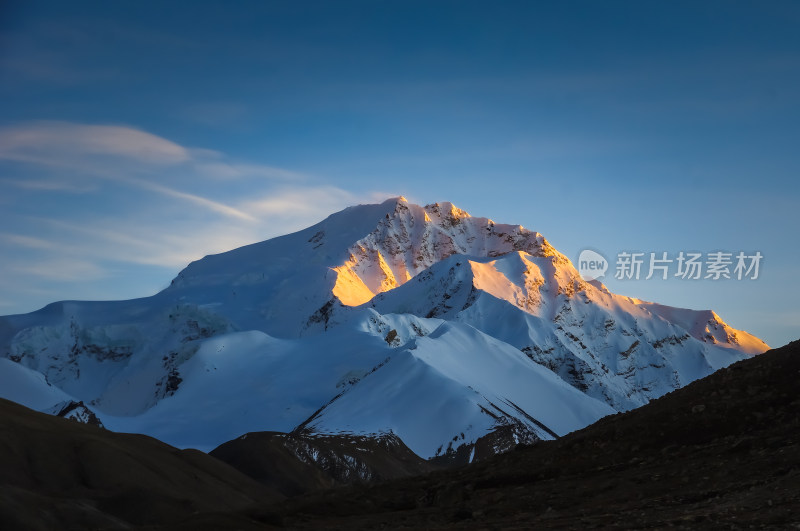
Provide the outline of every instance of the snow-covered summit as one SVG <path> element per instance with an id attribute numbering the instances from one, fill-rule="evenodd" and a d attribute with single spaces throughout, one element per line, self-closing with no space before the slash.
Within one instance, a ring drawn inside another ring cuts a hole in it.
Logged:
<path id="1" fill-rule="evenodd" d="M 513 251 L 523 251 L 533 256 L 554 256 L 559 263 L 568 263 L 567 259 L 553 248 L 542 235 L 517 225 L 497 224 L 486 218 L 475 218 L 450 203 L 436 203 L 423 207 L 409 203 L 401 196 L 376 205 L 361 205 L 345 209 L 302 231 L 204 258 L 191 264 L 179 274 L 166 291 L 172 296 L 201 305 L 214 304 L 240 328 L 261 330 L 280 337 L 301 335 L 309 329 L 309 316 L 333 301 L 348 306 L 357 306 L 370 300 L 374 295 L 399 286 L 437 262 L 455 254 L 483 257 L 500 256 Z"/>
<path id="2" fill-rule="evenodd" d="M 349 256 L 345 263 L 334 268 L 338 275 L 333 293 L 344 305 L 355 306 L 368 301 L 376 295 L 399 286 L 437 262 L 456 254 L 483 257 L 500 256 L 513 251 L 524 251 L 534 256 L 560 256 L 539 233 L 530 231 L 518 225 L 497 224 L 486 218 L 474 218 L 449 202 L 432 204 L 422 207 L 408 203 L 400 198 L 392 212 L 379 222 L 376 228 L 348 248 Z"/>

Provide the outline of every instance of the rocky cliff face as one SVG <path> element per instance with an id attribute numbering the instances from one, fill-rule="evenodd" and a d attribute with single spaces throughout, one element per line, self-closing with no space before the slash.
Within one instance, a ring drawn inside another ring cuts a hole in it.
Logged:
<path id="1" fill-rule="evenodd" d="M 377 294 L 398 287 L 434 264 L 455 254 L 486 257 L 501 256 L 510 252 L 523 251 L 533 256 L 558 256 L 562 262 L 566 260 L 538 233 L 516 226 L 495 223 L 488 218 L 475 218 L 450 203 L 436 203 L 422 207 L 408 203 L 400 197 L 394 210 L 386 215 L 372 232 L 349 247 L 347 262 L 334 268 L 338 274 L 333 293 L 344 305 L 354 306 L 367 302 Z"/>

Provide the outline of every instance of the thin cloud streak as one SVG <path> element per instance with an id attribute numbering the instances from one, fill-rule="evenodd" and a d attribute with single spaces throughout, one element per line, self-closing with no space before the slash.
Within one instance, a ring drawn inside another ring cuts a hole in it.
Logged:
<path id="1" fill-rule="evenodd" d="M 25 190 L 42 191 L 63 192 L 84 193 L 93 191 L 95 188 L 91 186 L 80 186 L 69 183 L 52 180 L 30 180 L 8 179 L 0 179 L 0 185 L 4 184 L 12 186 L 16 188 Z"/>
<path id="2" fill-rule="evenodd" d="M 30 248 L 52 251 L 56 256 L 86 257 L 103 262 L 111 261 L 171 268 L 181 268 L 206 255 L 217 253 L 287 233 L 319 222 L 328 214 L 342 209 L 353 204 L 379 202 L 394 194 L 374 193 L 358 195 L 333 187 L 305 187 L 301 189 L 285 189 L 269 195 L 263 200 L 240 205 L 239 210 L 248 213 L 247 217 L 229 216 L 222 222 L 194 217 L 169 217 L 152 219 L 145 214 L 123 218 L 95 218 L 83 223 L 74 223 L 48 217 L 28 217 L 26 223 L 45 227 L 60 244 L 19 234 L 7 234 L 0 236 L 0 241 Z"/>
<path id="3" fill-rule="evenodd" d="M 186 242 L 193 241 L 188 230 L 184 238 L 173 237 L 156 226 L 148 225 L 143 219 L 129 220 L 104 219 L 97 223 L 81 225 L 50 218 L 31 218 L 32 222 L 47 226 L 62 240 L 70 244 L 52 250 L 59 250 L 66 254 L 88 256 L 98 261 L 114 261 L 137 264 L 170 267 L 180 267 L 199 257 L 182 249 Z M 138 232 L 147 236 L 138 237 L 130 235 L 130 226 L 135 226 Z M 208 238 L 204 231 L 200 231 L 199 240 Z"/>
<path id="4" fill-rule="evenodd" d="M 47 250 L 56 250 L 62 247 L 44 239 L 18 234 L 0 233 L 0 241 L 5 241 L 13 245 L 30 249 Z"/>
<path id="5" fill-rule="evenodd" d="M 132 179 L 125 179 L 125 181 L 145 189 L 161 194 L 190 202 L 196 205 L 204 207 L 216 213 L 235 218 L 253 222 L 257 221 L 256 218 L 236 208 L 196 195 L 177 190 L 161 185 L 139 179 Z"/>
<path id="6" fill-rule="evenodd" d="M 304 180 L 305 176 L 296 172 L 266 165 L 225 162 L 223 154 L 216 151 L 199 148 L 186 148 L 166 139 L 138 129 L 124 126 L 91 125 L 49 121 L 39 121 L 0 129 L 0 160 L 37 166 L 64 168 L 79 173 L 82 177 L 122 183 L 188 202 L 214 213 L 253 222 L 257 219 L 247 212 L 221 202 L 132 175 L 144 172 L 163 171 L 170 166 L 185 165 L 201 179 L 208 177 L 219 179 L 261 178 L 288 181 Z M 37 190 L 87 190 L 71 183 L 51 179 L 27 181 L 13 180 L 1 181 L 16 187 Z"/>
<path id="7" fill-rule="evenodd" d="M 223 179 L 234 179 L 248 177 L 253 177 L 291 181 L 307 179 L 307 176 L 301 173 L 280 168 L 262 165 L 248 164 L 232 164 L 220 162 L 214 163 L 201 163 L 195 164 L 195 168 L 202 173 L 211 177 Z"/>
<path id="8" fill-rule="evenodd" d="M 103 268 L 90 261 L 71 259 L 67 259 L 54 262 L 27 264 L 21 265 L 14 269 L 20 273 L 49 281 L 80 281 L 90 279 L 97 279 L 107 276 L 108 272 Z"/>
<path id="9" fill-rule="evenodd" d="M 77 157 L 105 155 L 131 159 L 150 164 L 173 164 L 187 161 L 191 158 L 187 149 L 173 142 L 149 133 L 131 127 L 111 125 L 91 125 L 66 122 L 32 122 L 20 126 L 3 128 L 0 132 L 0 159 L 28 162 L 53 163 L 58 164 L 59 160 L 72 160 Z"/>
<path id="10" fill-rule="evenodd" d="M 252 212 L 254 216 L 306 215 L 321 211 L 328 211 L 341 205 L 351 205 L 357 196 L 338 188 L 325 186 L 317 188 L 284 189 L 256 200 L 244 202 L 241 206 L 244 211 Z"/>

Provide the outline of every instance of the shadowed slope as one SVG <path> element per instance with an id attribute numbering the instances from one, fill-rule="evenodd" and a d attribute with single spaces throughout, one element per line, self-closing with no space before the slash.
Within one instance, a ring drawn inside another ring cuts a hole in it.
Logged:
<path id="1" fill-rule="evenodd" d="M 102 429 L 36 412 L 0 398 L 0 529 L 67 529 L 84 528 L 125 529 L 132 525 L 163 523 L 183 519 L 197 512 L 234 512 L 257 501 L 276 500 L 282 497 L 214 458 L 196 450 L 179 450 L 146 436 L 114 433 Z M 224 517 L 237 522 L 240 517 Z"/>
<path id="2" fill-rule="evenodd" d="M 397 436 L 391 434 L 369 437 L 348 434 L 332 435 L 319 435 L 299 433 L 259 432 L 248 434 L 228 442 L 209 453 L 262 483 L 287 495 L 292 495 L 343 484 L 374 482 L 422 474 L 440 468 L 419 457 L 409 450 Z"/>
<path id="3" fill-rule="evenodd" d="M 738 363 L 629 413 L 607 417 L 559 440 L 520 449 L 456 471 L 440 472 L 370 488 L 348 488 L 292 500 L 284 509 L 285 524 L 297 528 L 325 528 L 426 527 L 574 528 L 578 530 L 602 525 L 638 529 L 669 526 L 736 529 L 749 527 L 788 528 L 799 525 L 800 486 L 800 398 L 796 389 L 800 371 L 800 340 L 786 346 Z"/>

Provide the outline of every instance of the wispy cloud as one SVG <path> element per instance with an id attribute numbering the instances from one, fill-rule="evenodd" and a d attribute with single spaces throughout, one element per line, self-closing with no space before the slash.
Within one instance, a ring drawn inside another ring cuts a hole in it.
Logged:
<path id="1" fill-rule="evenodd" d="M 273 216 L 283 216 L 287 215 L 304 216 L 320 211 L 325 212 L 343 205 L 350 204 L 357 199 L 355 195 L 341 189 L 329 186 L 323 186 L 314 188 L 282 189 L 257 199 L 244 202 L 240 207 L 258 217 Z"/>
<path id="2" fill-rule="evenodd" d="M 260 178 L 282 180 L 306 180 L 308 176 L 300 172 L 265 164 L 229 160 L 224 154 L 212 149 L 183 146 L 160 136 L 132 127 L 120 125 L 97 125 L 55 121 L 35 121 L 0 128 L 0 160 L 59 167 L 82 171 L 91 176 L 111 179 L 135 170 L 165 170 L 171 167 L 181 167 L 196 172 L 199 177 L 229 178 Z M 55 186 L 55 181 L 48 181 L 48 185 Z M 120 163 L 126 164 L 121 169 Z"/>
<path id="3" fill-rule="evenodd" d="M 268 179 L 287 180 L 305 180 L 309 177 L 301 173 L 280 168 L 265 165 L 247 164 L 240 164 L 220 162 L 197 162 L 194 167 L 202 174 L 212 177 L 224 179 L 231 179 L 247 177 L 252 177 Z"/>
<path id="4" fill-rule="evenodd" d="M 95 284 L 114 285 L 116 278 L 124 296 L 153 292 L 153 270 L 162 271 L 164 285 L 185 265 L 202 257 L 297 230 L 319 221 L 329 214 L 356 203 L 378 202 L 393 194 L 369 192 L 352 193 L 295 170 L 233 159 L 218 151 L 182 145 L 149 132 L 121 125 L 91 125 L 60 122 L 32 122 L 0 128 L 0 167 L 16 170 L 18 177 L 0 179 L 0 194 L 13 202 L 17 195 L 27 202 L 0 211 L 0 298 L 28 300 L 36 308 L 67 292 L 66 297 L 98 295 Z M 138 292 L 131 289 L 138 281 L 128 273 L 137 268 L 150 268 L 149 283 Z M 16 304 L 11 311 L 29 310 L 33 307 Z M 121 296 L 113 291 L 99 295 L 110 299 Z"/>
<path id="5" fill-rule="evenodd" d="M 83 193 L 91 191 L 96 188 L 88 184 L 84 185 L 55 180 L 40 180 L 32 179 L 28 180 L 18 179 L 0 179 L 0 185 L 8 185 L 20 189 L 36 191 L 73 192 L 74 193 Z"/>
<path id="6" fill-rule="evenodd" d="M 84 260 L 70 258 L 54 262 L 25 264 L 18 267 L 17 271 L 25 275 L 52 281 L 74 281 L 90 279 L 97 279 L 106 276 L 108 273 L 105 269 L 95 263 Z"/>
<path id="7" fill-rule="evenodd" d="M 383 193 L 355 194 L 330 186 L 278 190 L 255 201 L 246 201 L 239 205 L 239 210 L 247 215 L 247 219 L 232 217 L 221 223 L 195 216 L 152 218 L 146 214 L 136 214 L 123 218 L 96 218 L 90 223 L 82 223 L 49 217 L 28 217 L 27 224 L 31 230 L 52 235 L 50 239 L 15 233 L 0 234 L 0 242 L 26 248 L 53 252 L 57 255 L 88 257 L 100 261 L 113 261 L 178 268 L 206 255 L 220 252 L 303 228 L 321 220 L 327 215 L 353 204 L 379 202 L 392 195 Z"/>
<path id="8" fill-rule="evenodd" d="M 68 181 L 73 178 L 113 181 L 191 203 L 216 214 L 254 222 L 253 216 L 224 202 L 157 182 L 152 176 L 163 179 L 163 172 L 177 168 L 194 175 L 201 180 L 209 177 L 228 179 L 256 178 L 288 181 L 304 179 L 300 173 L 268 165 L 226 161 L 224 155 L 214 150 L 185 147 L 162 137 L 131 127 L 115 125 L 92 125 L 50 121 L 41 121 L 0 128 L 0 161 L 8 161 L 33 166 L 45 166 L 70 170 L 70 173 L 46 179 L 22 180 L 7 180 L 3 182 L 16 187 L 34 190 L 86 190 L 87 184 Z M 141 176 L 150 175 L 150 179 Z"/>
<path id="9" fill-rule="evenodd" d="M 0 239 L 10 244 L 31 249 L 55 251 L 49 257 L 84 257 L 100 262 L 120 262 L 136 264 L 162 266 L 170 268 L 180 267 L 201 256 L 203 251 L 214 239 L 208 235 L 205 229 L 198 231 L 197 238 L 192 237 L 186 227 L 180 226 L 167 231 L 157 228 L 159 220 L 129 219 L 117 219 L 111 218 L 99 219 L 91 224 L 81 224 L 53 218 L 28 218 L 32 230 L 44 232 L 61 241 L 68 242 L 62 245 L 49 240 L 17 234 L 5 234 Z M 198 245 L 194 251 L 189 248 L 192 244 Z M 126 229 L 126 225 L 136 225 Z"/>
<path id="10" fill-rule="evenodd" d="M 140 179 L 130 178 L 125 181 L 160 194 L 190 202 L 195 205 L 205 208 L 213 212 L 227 216 L 253 222 L 257 221 L 256 218 L 239 209 L 227 205 L 204 197 L 170 188 L 166 186 Z"/>
<path id="11" fill-rule="evenodd" d="M 47 250 L 56 250 L 59 246 L 52 242 L 41 238 L 24 235 L 3 233 L 5 234 L 0 234 L 0 241 L 4 241 L 12 245 L 30 249 Z"/>
<path id="12" fill-rule="evenodd" d="M 187 161 L 191 158 L 187 149 L 175 143 L 158 136 L 131 127 L 112 125 L 93 125 L 62 122 L 32 122 L 16 126 L 0 129 L 0 159 L 19 161 L 33 163 L 58 165 L 72 162 L 94 156 L 108 156 L 125 158 L 148 164 L 173 164 Z"/>

